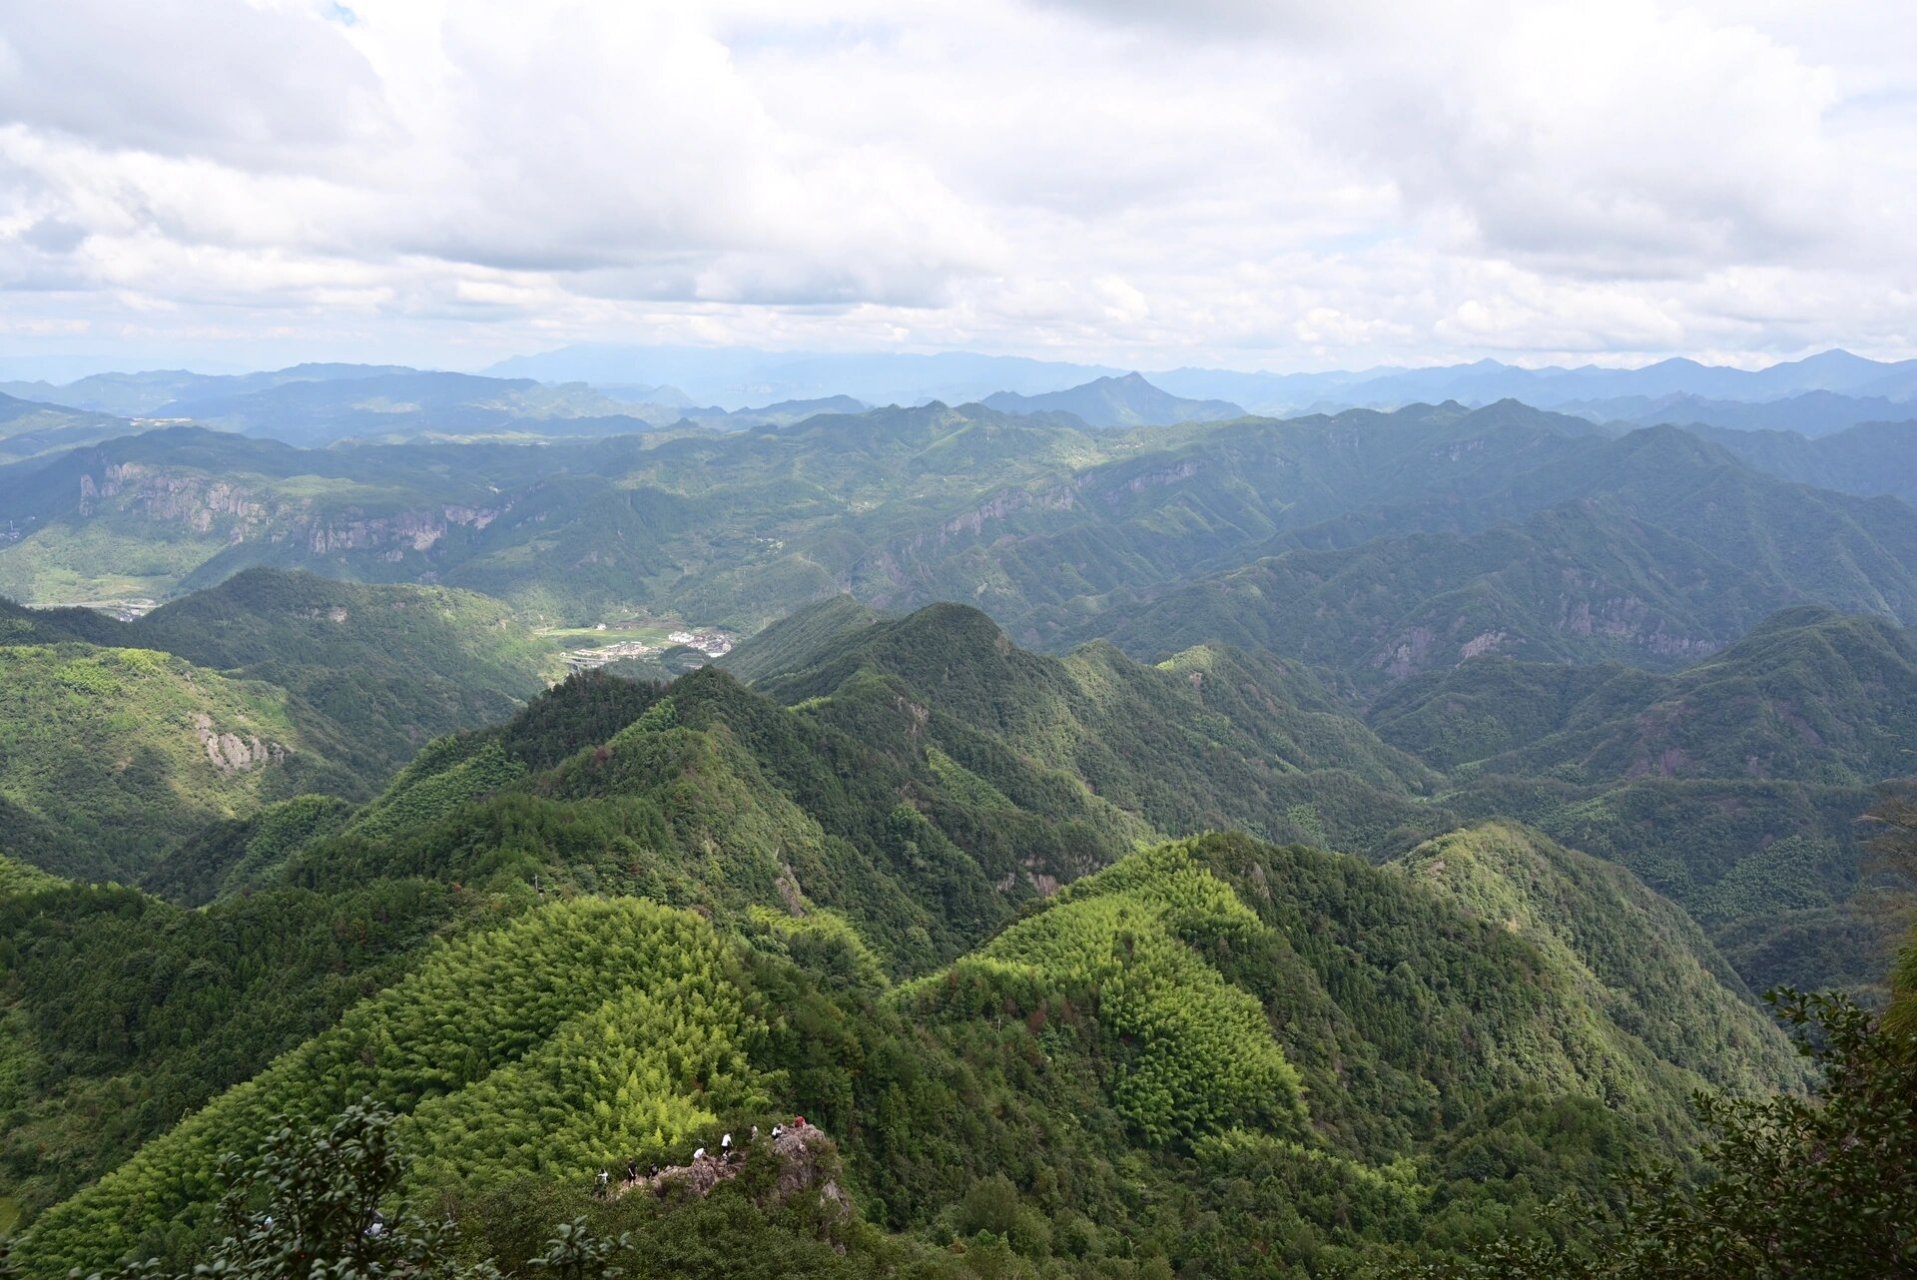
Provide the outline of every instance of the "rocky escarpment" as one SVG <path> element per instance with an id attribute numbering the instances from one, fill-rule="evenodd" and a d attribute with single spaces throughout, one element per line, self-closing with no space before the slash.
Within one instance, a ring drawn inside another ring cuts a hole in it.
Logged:
<path id="1" fill-rule="evenodd" d="M 849 1219 L 853 1213 L 851 1202 L 839 1182 L 841 1163 L 837 1145 L 820 1129 L 810 1126 L 748 1141 L 728 1155 L 702 1154 L 684 1166 L 673 1166 L 612 1186 L 612 1197 L 642 1192 L 654 1195 L 689 1193 L 702 1196 L 769 1160 L 777 1163 L 767 1196 L 771 1207 L 782 1206 L 802 1194 L 815 1193 L 823 1204 L 833 1207 L 839 1220 Z"/>
<path id="2" fill-rule="evenodd" d="M 240 773 L 259 765 L 284 763 L 288 752 L 283 744 L 262 740 L 256 734 L 243 737 L 229 731 L 223 732 L 217 729 L 211 716 L 203 711 L 195 715 L 194 729 L 202 747 L 213 766 L 223 775 Z"/>
<path id="3" fill-rule="evenodd" d="M 225 539 L 230 546 L 262 540 L 295 545 L 316 556 L 365 551 L 396 561 L 409 552 L 426 552 L 455 529 L 483 530 L 511 507 L 509 503 L 495 509 L 459 504 L 443 504 L 372 514 L 353 505 L 325 506 L 314 497 L 285 495 L 214 477 L 201 472 L 129 462 L 112 464 L 80 474 L 77 513 L 83 520 L 114 513 L 165 526 L 182 527 L 195 534 Z"/>

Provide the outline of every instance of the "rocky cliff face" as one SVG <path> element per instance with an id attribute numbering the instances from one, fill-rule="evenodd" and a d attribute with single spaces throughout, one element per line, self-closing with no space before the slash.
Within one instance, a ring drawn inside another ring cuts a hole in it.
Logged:
<path id="1" fill-rule="evenodd" d="M 291 544 L 316 557 L 359 551 L 397 562 L 410 552 L 426 553 L 456 528 L 484 529 L 511 507 L 509 502 L 497 508 L 445 504 L 372 515 L 351 505 L 331 506 L 314 497 L 291 496 L 215 478 L 200 472 L 132 463 L 117 463 L 80 475 L 77 514 L 84 520 L 115 513 L 157 525 L 183 528 L 197 535 L 222 536 L 230 546 L 261 540 Z"/>
<path id="2" fill-rule="evenodd" d="M 223 775 L 240 773 L 259 765 L 284 763 L 289 750 L 283 744 L 262 740 L 256 735 L 241 736 L 230 731 L 219 731 L 209 713 L 196 713 L 194 728 L 202 748 L 215 769 Z"/>

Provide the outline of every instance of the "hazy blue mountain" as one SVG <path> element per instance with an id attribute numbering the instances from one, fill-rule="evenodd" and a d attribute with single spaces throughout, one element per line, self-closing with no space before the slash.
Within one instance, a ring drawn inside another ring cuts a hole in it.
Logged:
<path id="1" fill-rule="evenodd" d="M 1058 390 L 1122 371 L 1106 367 L 956 352 L 927 355 L 902 353 L 831 354 L 783 353 L 749 349 L 655 348 L 599 345 L 574 347 L 501 361 L 484 371 L 493 376 L 558 381 L 581 381 L 600 386 L 669 382 L 700 401 L 735 407 L 775 401 L 849 395 L 872 404 L 965 403 L 1002 390 L 1032 393 Z"/>
<path id="2" fill-rule="evenodd" d="M 1917 398 L 1917 361 L 1886 363 L 1835 350 L 1753 371 L 1672 359 L 1641 368 L 1520 368 L 1489 359 L 1449 366 L 1283 373 L 1188 367 L 1144 374 L 1159 390 L 1186 399 L 1222 401 L 1279 416 L 1352 407 L 1390 408 L 1449 400 L 1477 406 L 1512 397 L 1543 408 L 1620 401 L 1616 416 L 1635 422 L 1658 401 L 1679 396 L 1705 402 L 1765 403 L 1814 393 L 1904 404 Z M 794 353 L 758 349 L 583 345 L 504 360 L 482 372 L 497 379 L 589 384 L 614 402 L 682 409 L 711 405 L 726 409 L 846 396 L 874 405 L 973 402 L 1001 392 L 1030 396 L 1066 391 L 1125 371 L 1104 366 L 972 353 Z M 390 366 L 307 364 L 281 370 L 237 375 L 208 375 L 177 370 L 97 374 L 61 385 L 42 382 L 0 383 L 0 393 L 125 416 L 151 416 L 175 402 L 205 403 L 301 382 L 346 381 L 429 372 Z M 1810 426 L 1766 420 L 1748 425 Z"/>
<path id="3" fill-rule="evenodd" d="M 684 411 L 684 419 L 706 427 L 722 430 L 741 430 L 753 427 L 791 425 L 821 414 L 857 414 L 871 407 L 850 396 L 838 395 L 804 400 L 787 400 L 759 407 L 728 411 L 718 407 L 689 408 Z"/>
<path id="4" fill-rule="evenodd" d="M 1043 413 L 1069 413 L 1088 425 L 1099 428 L 1172 425 L 1180 423 L 1225 420 L 1247 416 L 1240 406 L 1225 401 L 1187 399 L 1166 393 L 1135 372 L 1118 377 L 1101 378 L 1067 390 L 1028 396 L 1013 392 L 999 392 L 985 398 L 983 404 L 1000 411 L 1020 414 Z"/>
<path id="5" fill-rule="evenodd" d="M 244 394 L 288 383 L 345 380 L 411 372 L 400 366 L 310 363 L 279 370 L 235 375 L 210 375 L 181 370 L 160 370 L 129 373 L 114 372 L 91 375 L 63 385 L 35 384 L 38 396 L 52 403 L 127 416 L 155 416 L 172 402 Z"/>
<path id="6" fill-rule="evenodd" d="M 598 385 L 597 389 L 620 401 L 633 404 L 650 404 L 683 409 L 697 408 L 696 402 L 677 386 L 666 384 L 653 385 L 643 384 Z"/>
<path id="7" fill-rule="evenodd" d="M 0 394 L 0 464 L 88 445 L 136 431 L 135 425 L 122 418 Z"/>
<path id="8" fill-rule="evenodd" d="M 1870 422 L 1812 440 L 1792 431 L 1747 431 L 1725 428 L 1692 428 L 1694 434 L 1713 441 L 1750 466 L 1793 481 L 1867 497 L 1891 494 L 1917 506 L 1917 421 Z"/>
<path id="9" fill-rule="evenodd" d="M 290 380 L 259 389 L 204 388 L 163 405 L 158 414 L 301 445 L 321 445 L 348 438 L 400 438 L 424 435 L 610 435 L 643 431 L 677 420 L 679 411 L 668 407 L 626 404 L 577 383 L 550 386 L 527 380 L 503 380 L 464 374 L 405 370 L 379 372 L 372 376 Z"/>
<path id="10" fill-rule="evenodd" d="M 1156 384 L 1180 396 L 1227 397 L 1258 412 L 1285 415 L 1350 407 L 1396 408 L 1402 405 L 1451 399 L 1476 406 L 1511 397 L 1532 405 L 1645 423 L 1694 420 L 1694 416 L 1654 417 L 1659 405 L 1677 399 L 1705 402 L 1758 403 L 1820 392 L 1849 397 L 1903 402 L 1917 395 L 1917 362 L 1882 363 L 1835 351 L 1754 371 L 1708 366 L 1686 359 L 1666 360 L 1637 370 L 1594 367 L 1524 369 L 1489 359 L 1464 364 L 1415 369 L 1393 368 L 1301 374 L 1242 373 L 1193 368 L 1150 374 Z"/>
<path id="11" fill-rule="evenodd" d="M 1909 421 L 1917 419 L 1917 403 L 1892 400 L 1881 396 L 1861 397 L 1826 391 L 1811 391 L 1772 401 L 1747 401 L 1708 399 L 1688 394 L 1659 397 L 1632 396 L 1566 402 L 1556 406 L 1560 411 L 1576 413 L 1600 421 L 1626 422 L 1644 425 L 1674 424 L 1688 426 L 1700 425 L 1746 431 L 1759 430 L 1793 431 L 1806 436 L 1821 436 L 1869 422 Z"/>
<path id="12" fill-rule="evenodd" d="M 179 371 L 95 375 L 61 387 L 42 383 L 10 385 L 50 405 L 130 417 L 184 420 L 303 445 L 327 444 L 345 438 L 448 434 L 605 435 L 647 430 L 677 420 L 684 397 L 670 388 L 654 388 L 680 403 L 660 403 L 594 390 L 582 384 L 545 385 L 528 379 L 509 380 L 391 366 L 308 364 L 247 375 L 211 376 Z"/>
<path id="13" fill-rule="evenodd" d="M 1711 400 L 1768 401 L 1816 391 L 1883 395 L 1872 386 L 1917 370 L 1917 362 L 1877 363 L 1838 350 L 1753 371 L 1705 365 L 1691 359 L 1670 359 L 1637 369 L 1612 369 L 1600 367 L 1520 369 L 1487 359 L 1468 365 L 1415 370 L 1378 370 L 1353 382 L 1332 384 L 1327 390 L 1328 398 L 1381 407 L 1447 398 L 1475 404 L 1509 397 L 1542 407 L 1556 407 L 1579 401 L 1624 397 L 1661 398 L 1679 396 Z"/>

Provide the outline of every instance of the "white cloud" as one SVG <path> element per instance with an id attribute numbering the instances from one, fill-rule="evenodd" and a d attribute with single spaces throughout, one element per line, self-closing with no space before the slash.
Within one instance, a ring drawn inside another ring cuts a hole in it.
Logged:
<path id="1" fill-rule="evenodd" d="M 1477 0 L 1418 7 L 1207 0 L 1178 8 L 1125 0 L 932 0 L 915 7 L 837 0 L 797 7 L 760 0 L 654 5 L 588 0 L 531 8 L 498 0 L 367 0 L 343 14 L 322 0 L 79 0 L 0 9 L 0 274 L 13 348 L 85 341 L 135 352 L 368 356 L 465 365 L 566 341 L 732 341 L 798 347 L 963 346 L 1153 365 L 1212 362 L 1277 368 L 1444 358 L 1656 355 L 1695 349 L 1748 359 L 1840 343 L 1882 354 L 1911 354 L 1917 258 L 1903 225 L 1917 181 L 1917 16 L 1858 0 L 1828 5 Z"/>

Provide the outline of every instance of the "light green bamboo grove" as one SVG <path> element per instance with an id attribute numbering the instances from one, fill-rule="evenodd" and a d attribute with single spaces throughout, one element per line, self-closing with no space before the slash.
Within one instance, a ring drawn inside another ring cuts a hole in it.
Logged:
<path id="1" fill-rule="evenodd" d="M 1119 1064 L 1111 1089 L 1113 1104 L 1153 1144 L 1187 1141 L 1234 1126 L 1251 1125 L 1302 1135 L 1308 1123 L 1300 1078 L 1278 1045 L 1257 999 L 1225 979 L 1193 951 L 1190 942 L 1258 932 L 1264 927 L 1228 887 L 1192 861 L 1189 844 L 1169 844 L 1134 856 L 1073 886 L 1046 910 L 1014 925 L 943 977 L 931 977 L 909 987 L 907 995 L 935 1005 L 956 979 L 980 981 L 988 991 L 1000 979 L 1037 985 L 1092 1002 Z"/>
<path id="2" fill-rule="evenodd" d="M 257 1137 L 276 1114 L 314 1122 L 367 1095 L 409 1116 L 408 1137 L 424 1151 L 423 1170 L 481 1183 L 521 1171 L 583 1177 L 614 1155 L 675 1139 L 711 1117 L 711 1101 L 756 1101 L 739 1044 L 747 1024 L 742 999 L 721 974 L 724 943 L 700 916 L 635 899 L 579 899 L 544 906 L 500 928 L 445 943 L 408 979 L 348 1012 L 338 1026 L 284 1056 L 256 1078 L 228 1091 L 93 1186 L 42 1215 L 22 1244 L 19 1259 L 36 1271 L 109 1265 L 131 1248 L 162 1244 L 170 1233 L 192 1231 L 215 1198 L 214 1173 L 219 1154 Z"/>

